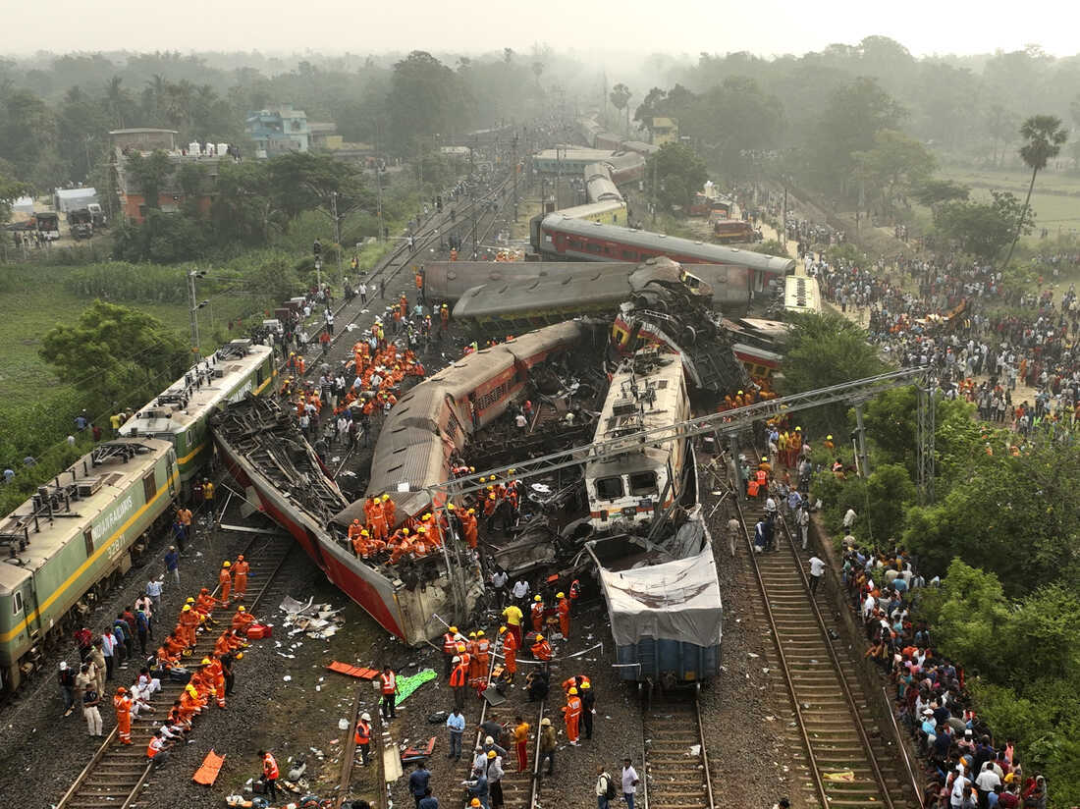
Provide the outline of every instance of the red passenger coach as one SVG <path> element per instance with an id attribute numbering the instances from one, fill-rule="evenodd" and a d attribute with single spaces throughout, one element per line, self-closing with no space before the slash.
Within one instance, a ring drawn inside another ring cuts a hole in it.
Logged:
<path id="1" fill-rule="evenodd" d="M 779 285 L 786 275 L 794 273 L 795 260 L 771 256 L 746 250 L 639 230 L 581 220 L 555 213 L 533 221 L 532 246 L 545 260 L 624 261 L 640 262 L 652 257 L 665 256 L 682 264 L 723 264 L 746 267 L 748 275 L 748 288 L 760 293 L 772 282 Z"/>

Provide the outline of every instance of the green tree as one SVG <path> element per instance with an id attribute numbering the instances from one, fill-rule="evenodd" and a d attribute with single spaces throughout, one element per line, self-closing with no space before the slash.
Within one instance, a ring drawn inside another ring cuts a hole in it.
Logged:
<path id="1" fill-rule="evenodd" d="M 857 154 L 873 149 L 875 134 L 884 129 L 897 129 L 901 120 L 906 117 L 907 111 L 899 104 L 872 78 L 861 76 L 850 83 L 835 90 L 830 96 L 819 117 L 811 142 L 811 156 L 818 185 L 826 191 L 845 194 L 856 165 Z"/>
<path id="2" fill-rule="evenodd" d="M 669 208 L 673 205 L 688 205 L 693 201 L 695 193 L 701 190 L 708 176 L 707 167 L 704 161 L 691 146 L 681 143 L 667 143 L 648 159 L 645 175 L 650 183 L 655 176 L 659 183 L 659 188 L 654 190 L 660 205 Z"/>
<path id="3" fill-rule="evenodd" d="M 783 394 L 792 394 L 872 376 L 882 372 L 884 365 L 875 348 L 867 342 L 865 331 L 857 324 L 835 313 L 794 316 L 788 338 L 784 364 L 784 376 L 781 389 Z M 804 423 L 817 419 L 836 431 L 846 426 L 846 405 L 828 405 L 819 413 L 813 410 Z"/>
<path id="4" fill-rule="evenodd" d="M 364 186 L 358 170 L 354 164 L 342 161 L 330 155 L 299 152 L 290 152 L 273 158 L 269 164 L 270 180 L 277 206 L 290 220 L 294 218 L 302 211 L 319 209 L 329 213 L 336 195 L 339 213 L 361 206 L 371 206 L 372 195 Z"/>
<path id="5" fill-rule="evenodd" d="M 626 136 L 629 137 L 629 103 L 632 93 L 628 86 L 620 82 L 615 85 L 610 93 L 609 98 L 615 108 L 621 111 L 625 110 L 626 114 Z"/>
<path id="6" fill-rule="evenodd" d="M 1015 233 L 1003 266 L 1008 267 L 1017 243 L 1024 230 L 1026 214 L 1029 208 L 1037 173 L 1046 167 L 1050 159 L 1058 155 L 1062 146 L 1068 138 L 1068 132 L 1064 128 L 1060 119 L 1051 115 L 1035 115 L 1027 119 L 1021 127 L 1020 134 L 1025 141 L 1019 152 L 1023 161 L 1032 171 L 1031 178 L 1022 210 L 1016 220 Z"/>
<path id="7" fill-rule="evenodd" d="M 955 181 L 931 178 L 925 178 L 912 189 L 912 196 L 921 204 L 931 208 L 943 203 L 955 201 L 964 201 L 969 198 L 970 188 L 967 186 Z"/>
<path id="8" fill-rule="evenodd" d="M 1030 233 L 1034 226 L 1034 212 L 1029 209 L 1025 210 L 1017 197 L 1009 192 L 991 191 L 993 202 L 955 201 L 942 203 L 934 209 L 934 227 L 945 240 L 952 241 L 959 250 L 987 261 L 993 261 L 1010 242 L 1016 223 L 1021 220 L 1023 233 Z"/>
<path id="9" fill-rule="evenodd" d="M 54 368 L 61 380 L 77 385 L 88 394 L 93 409 L 107 410 L 116 401 L 128 401 L 137 390 L 147 398 L 182 372 L 189 356 L 182 339 L 155 317 L 127 307 L 97 301 L 84 310 L 75 325 L 59 324 L 43 335 L 41 358 Z"/>
<path id="10" fill-rule="evenodd" d="M 731 76 L 696 100 L 693 111 L 688 117 L 687 124 L 725 177 L 732 181 L 738 181 L 749 177 L 756 165 L 753 155 L 773 148 L 779 143 L 784 123 L 783 109 L 777 97 L 764 93 L 755 79 L 744 76 Z"/>
<path id="11" fill-rule="evenodd" d="M 936 161 L 932 153 L 917 140 L 901 132 L 890 129 L 882 129 L 874 134 L 874 148 L 859 154 L 858 162 L 865 175 L 864 180 L 876 190 L 886 210 L 891 209 L 898 196 L 902 200 L 909 193 L 927 180 L 935 169 Z"/>
<path id="12" fill-rule="evenodd" d="M 394 65 L 387 101 L 392 139 L 390 145 L 391 149 L 401 155 L 413 156 L 421 142 L 429 142 L 436 133 L 448 134 L 465 130 L 474 102 L 465 91 L 462 78 L 432 55 L 423 51 L 414 51 Z"/>
<path id="13" fill-rule="evenodd" d="M 126 157 L 125 171 L 131 175 L 135 180 L 136 185 L 144 199 L 144 203 L 147 209 L 160 209 L 160 197 L 174 171 L 175 167 L 168 154 L 161 150 L 156 150 L 147 157 L 138 152 L 134 152 Z"/>
<path id="14" fill-rule="evenodd" d="M 11 216 L 12 204 L 18 198 L 32 193 L 32 188 L 29 183 L 20 182 L 0 174 L 0 225 L 8 222 Z"/>
<path id="15" fill-rule="evenodd" d="M 227 242 L 234 241 L 249 245 L 261 245 L 269 242 L 273 233 L 281 231 L 287 223 L 286 214 L 279 206 L 272 179 L 269 164 L 265 161 L 246 161 L 239 163 L 224 163 L 220 165 L 217 187 L 218 193 L 213 202 L 212 217 L 213 225 L 220 241 Z"/>

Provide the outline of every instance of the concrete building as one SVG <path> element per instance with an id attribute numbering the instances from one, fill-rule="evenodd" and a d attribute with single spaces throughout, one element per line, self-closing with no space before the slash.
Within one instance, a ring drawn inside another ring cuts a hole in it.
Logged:
<path id="1" fill-rule="evenodd" d="M 130 128 L 110 131 L 110 140 L 113 148 L 122 151 L 129 149 L 145 152 L 156 150 L 172 151 L 176 149 L 175 142 L 177 131 L 168 129 L 152 128 Z"/>
<path id="2" fill-rule="evenodd" d="M 246 126 L 249 136 L 255 141 L 257 157 L 268 157 L 285 152 L 293 151 L 308 152 L 311 145 L 310 141 L 311 131 L 304 111 L 294 109 L 290 103 L 249 113 L 246 120 Z"/>
<path id="3" fill-rule="evenodd" d="M 309 122 L 309 142 L 311 150 L 324 150 L 335 151 L 341 149 L 343 144 L 343 137 L 336 133 L 336 124 L 329 122 Z"/>
<path id="4" fill-rule="evenodd" d="M 678 127 L 677 123 L 674 119 L 666 117 L 654 117 L 652 128 L 652 143 L 657 146 L 661 146 L 665 144 L 678 142 Z"/>

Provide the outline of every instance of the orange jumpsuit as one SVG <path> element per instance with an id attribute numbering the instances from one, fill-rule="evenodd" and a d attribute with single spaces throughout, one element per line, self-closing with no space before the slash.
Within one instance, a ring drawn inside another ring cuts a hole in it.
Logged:
<path id="1" fill-rule="evenodd" d="M 228 568 L 223 567 L 219 573 L 220 593 L 219 597 L 222 604 L 226 604 L 229 597 L 232 585 L 232 580 L 230 572 Z"/>
<path id="2" fill-rule="evenodd" d="M 121 743 L 125 745 L 131 745 L 131 717 L 132 701 L 130 697 L 125 694 L 115 696 L 113 702 L 116 713 L 118 734 Z"/>
<path id="3" fill-rule="evenodd" d="M 467 646 L 468 650 L 469 664 L 469 685 L 474 688 L 478 687 L 481 678 L 478 645 L 478 640 L 470 640 Z"/>
<path id="4" fill-rule="evenodd" d="M 237 562 L 233 567 L 235 579 L 234 577 L 235 599 L 242 599 L 246 594 L 248 576 L 250 565 L 245 559 Z"/>
<path id="5" fill-rule="evenodd" d="M 254 616 L 246 612 L 236 612 L 232 618 L 231 628 L 243 634 L 246 634 L 247 627 L 255 621 Z"/>
<path id="6" fill-rule="evenodd" d="M 475 515 L 464 513 L 460 517 L 462 523 L 464 536 L 469 547 L 476 550 L 478 544 L 477 521 Z"/>
<path id="7" fill-rule="evenodd" d="M 200 619 L 198 612 L 193 609 L 188 611 L 182 611 L 180 618 L 180 627 L 183 634 L 182 636 L 188 646 L 196 644 L 196 629 L 199 625 Z"/>
<path id="8" fill-rule="evenodd" d="M 534 643 L 531 648 L 531 651 L 535 659 L 546 662 L 551 660 L 553 653 L 552 649 L 547 639 Z"/>
<path id="9" fill-rule="evenodd" d="M 223 633 L 215 642 L 214 653 L 215 656 L 220 656 L 228 653 L 231 648 L 230 640 L 227 633 Z"/>
<path id="10" fill-rule="evenodd" d="M 487 679 L 490 662 L 490 641 L 485 637 L 477 639 L 475 657 L 479 670 L 479 676 L 482 681 Z"/>
<path id="11" fill-rule="evenodd" d="M 381 503 L 377 502 L 373 504 L 371 511 L 372 536 L 376 539 L 385 541 L 388 535 L 388 529 L 385 510 Z"/>
<path id="12" fill-rule="evenodd" d="M 215 656 L 211 661 L 210 665 L 205 667 L 205 670 L 212 679 L 213 684 L 216 694 L 216 700 L 219 708 L 225 708 L 225 682 L 223 669 L 220 661 Z"/>
<path id="13" fill-rule="evenodd" d="M 568 638 L 570 629 L 570 603 L 568 599 L 564 597 L 558 601 L 558 614 L 560 627 L 560 631 L 564 638 Z"/>
<path id="14" fill-rule="evenodd" d="M 542 631 L 545 607 L 542 602 L 534 602 L 530 610 L 530 615 L 533 629 L 536 633 Z"/>
<path id="15" fill-rule="evenodd" d="M 517 670 L 516 655 L 518 648 L 518 644 L 515 635 L 509 630 L 502 635 L 503 643 L 503 651 L 505 662 L 505 669 L 508 679 L 512 679 Z"/>
<path id="16" fill-rule="evenodd" d="M 568 740 L 572 743 L 578 741 L 579 731 L 579 723 L 582 712 L 582 704 L 580 698 L 574 694 L 568 697 L 567 705 L 562 708 L 565 720 Z"/>

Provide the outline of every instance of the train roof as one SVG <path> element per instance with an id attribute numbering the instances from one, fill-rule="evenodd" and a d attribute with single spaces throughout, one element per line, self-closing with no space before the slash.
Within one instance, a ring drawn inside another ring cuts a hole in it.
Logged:
<path id="1" fill-rule="evenodd" d="M 560 210 L 560 213 L 568 217 L 586 219 L 591 217 L 622 210 L 626 208 L 625 200 L 621 196 L 617 199 L 610 198 L 599 202 L 592 202 Z"/>
<path id="2" fill-rule="evenodd" d="M 613 170 L 622 170 L 644 166 L 645 161 L 644 156 L 634 151 L 615 153 L 602 161 Z"/>
<path id="3" fill-rule="evenodd" d="M 788 312 L 820 312 L 821 308 L 820 290 L 817 279 L 801 275 L 794 275 L 787 278 L 785 282 L 785 298 L 784 302 L 785 308 Z"/>
<path id="4" fill-rule="evenodd" d="M 621 147 L 626 150 L 650 155 L 659 151 L 660 147 L 655 145 L 640 141 L 632 140 L 628 140 L 621 143 Z"/>
<path id="5" fill-rule="evenodd" d="M 425 288 L 431 296 L 452 301 L 456 300 L 467 290 L 479 285 L 513 279 L 560 276 L 565 273 L 577 273 L 589 271 L 589 267 L 596 267 L 608 272 L 632 268 L 637 265 L 631 262 L 585 263 L 577 261 L 563 262 L 508 262 L 438 261 L 425 264 Z M 606 202 L 566 210 L 568 211 L 589 208 L 599 208 L 604 205 L 605 210 L 623 207 L 616 203 Z"/>
<path id="6" fill-rule="evenodd" d="M 535 159 L 554 162 L 570 162 L 568 161 L 590 163 L 600 161 L 606 161 L 614 155 L 611 149 L 599 149 L 580 147 L 564 148 L 560 147 L 556 149 L 544 149 L 535 155 Z"/>
<path id="7" fill-rule="evenodd" d="M 139 409 L 119 430 L 122 435 L 169 435 L 183 432 L 194 422 L 204 417 L 212 410 L 226 403 L 230 393 L 242 379 L 271 355 L 272 349 L 267 346 L 253 344 L 248 340 L 234 340 L 219 349 L 210 357 L 197 363 L 180 379 L 175 382 L 148 404 Z"/>
<path id="8" fill-rule="evenodd" d="M 745 250 L 646 231 L 592 222 L 568 217 L 556 211 L 542 219 L 542 228 L 585 237 L 603 239 L 634 247 L 661 250 L 672 256 L 690 255 L 703 259 L 708 263 L 735 264 L 782 275 L 794 270 L 796 261 Z"/>
<path id="9" fill-rule="evenodd" d="M 641 353 L 623 363 L 613 375 L 597 425 L 594 442 L 610 441 L 621 436 L 674 424 L 679 418 L 680 403 L 686 400 L 684 369 L 681 361 L 674 355 Z M 625 473 L 631 465 L 626 457 L 643 456 L 650 468 L 658 463 L 663 464 L 670 455 L 665 445 L 647 447 L 642 450 L 638 441 L 628 445 L 626 455 L 613 457 L 609 460 L 588 462 L 585 471 L 586 478 L 592 479 Z"/>
<path id="10" fill-rule="evenodd" d="M 169 441 L 141 437 L 117 439 L 100 444 L 42 487 L 58 497 L 59 507 L 51 520 L 47 508 L 35 507 L 33 498 L 29 499 L 0 521 L 0 537 L 17 549 L 19 538 L 29 539 L 26 549 L 11 558 L 7 547 L 3 551 L 4 558 L 0 563 L 0 595 L 8 593 L 30 573 L 37 571 L 62 548 L 70 542 L 84 543 L 84 531 L 94 528 L 93 544 L 99 549 L 113 535 L 123 530 L 128 520 L 136 514 L 143 503 L 137 498 L 117 500 L 118 493 L 126 489 L 155 465 L 173 447 Z M 68 511 L 65 492 L 78 494 L 77 499 L 71 499 Z M 141 488 L 136 497 L 142 498 Z"/>
<path id="11" fill-rule="evenodd" d="M 583 301 L 596 305 L 610 304 L 613 310 L 652 283 L 672 285 L 681 283 L 682 266 L 675 261 L 651 259 L 636 265 L 623 265 L 626 269 L 619 271 L 600 269 L 591 272 L 587 270 L 556 276 L 526 278 L 480 285 L 465 292 L 457 302 L 453 311 L 453 318 L 481 318 L 497 315 L 511 316 L 522 313 L 565 310 L 568 318 L 580 312 Z M 692 266 L 686 270 L 695 276 Z"/>
<path id="12" fill-rule="evenodd" d="M 633 646 L 642 638 L 675 641 L 707 647 L 720 645 L 722 637 L 722 603 L 715 560 L 711 544 L 706 542 L 704 548 L 694 555 L 653 565 L 617 570 L 599 565 L 600 581 L 608 607 L 613 637 L 617 646 Z"/>

